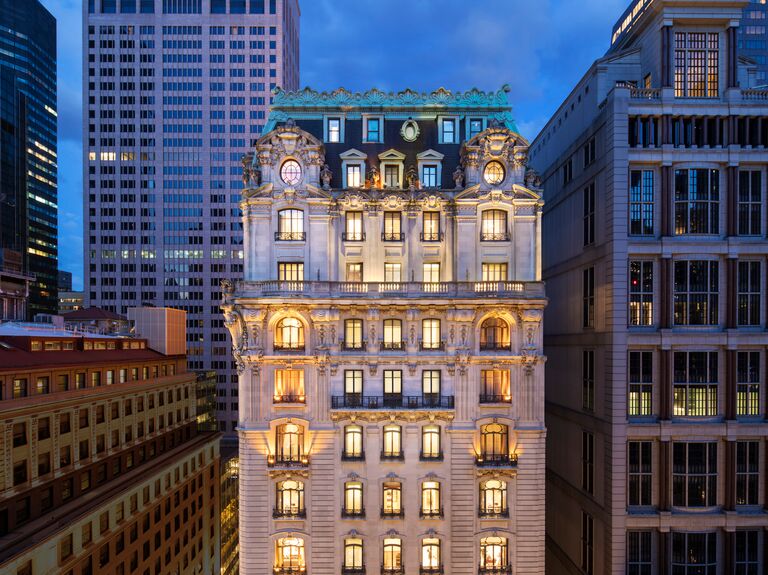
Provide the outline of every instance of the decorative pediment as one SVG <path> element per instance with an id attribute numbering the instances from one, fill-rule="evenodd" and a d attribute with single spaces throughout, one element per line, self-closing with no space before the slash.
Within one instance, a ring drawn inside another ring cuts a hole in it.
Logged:
<path id="1" fill-rule="evenodd" d="M 430 149 L 425 151 L 418 154 L 417 156 L 417 160 L 422 161 L 441 161 L 444 159 L 444 155 L 432 149 Z"/>
<path id="2" fill-rule="evenodd" d="M 295 123 L 289 119 L 285 124 L 280 126 L 261 137 L 256 144 L 256 152 L 255 156 L 257 164 L 262 168 L 269 166 L 274 166 L 286 157 L 296 157 L 307 166 L 322 166 L 325 162 L 324 146 L 321 141 L 311 134 L 297 127 Z"/>
<path id="3" fill-rule="evenodd" d="M 368 155 L 358 150 L 353 148 L 344 152 L 339 155 L 340 159 L 347 161 L 352 160 L 365 161 Z"/>
<path id="4" fill-rule="evenodd" d="M 406 155 L 394 149 L 390 149 L 378 155 L 379 160 L 384 161 L 397 161 L 401 162 L 405 160 Z"/>

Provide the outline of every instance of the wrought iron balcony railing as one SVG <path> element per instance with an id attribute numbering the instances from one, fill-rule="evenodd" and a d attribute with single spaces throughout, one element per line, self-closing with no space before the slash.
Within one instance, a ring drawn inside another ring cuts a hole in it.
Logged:
<path id="1" fill-rule="evenodd" d="M 331 409 L 362 409 L 367 410 L 390 409 L 454 409 L 454 396 L 431 395 L 413 396 L 401 396 L 394 394 L 382 396 L 365 396 L 358 394 L 347 394 L 339 396 L 331 396 Z"/>
<path id="2" fill-rule="evenodd" d="M 479 403 L 483 404 L 504 403 L 511 403 L 511 395 L 491 394 L 481 394 L 479 397 Z"/>
<path id="3" fill-rule="evenodd" d="M 275 343 L 273 347 L 275 352 L 284 353 L 296 353 L 300 354 L 305 352 L 305 346 L 303 345 L 299 346 L 290 344 L 281 344 Z"/>
<path id="4" fill-rule="evenodd" d="M 420 575 L 441 575 L 444 573 L 444 569 L 443 565 L 435 566 L 425 566 L 421 565 L 419 571 Z"/>
<path id="5" fill-rule="evenodd" d="M 443 511 L 442 507 L 438 509 L 420 509 L 420 517 L 427 519 L 429 518 L 434 519 L 443 517 Z"/>
<path id="6" fill-rule="evenodd" d="M 302 455 L 286 457 L 276 456 L 272 454 L 267 456 L 267 465 L 271 468 L 304 468 L 309 466 L 309 459 L 308 455 Z"/>
<path id="7" fill-rule="evenodd" d="M 382 450 L 380 454 L 380 461 L 405 461 L 404 453 L 402 450 L 398 452 L 390 452 Z"/>
<path id="8" fill-rule="evenodd" d="M 480 566 L 478 571 L 478 575 L 512 575 L 512 566 L 490 567 L 486 567 Z"/>
<path id="9" fill-rule="evenodd" d="M 423 340 L 419 342 L 419 347 L 421 351 L 445 351 L 445 341 L 431 342 L 433 341 L 425 342 Z"/>
<path id="10" fill-rule="evenodd" d="M 273 568 L 273 575 L 304 575 L 307 573 L 306 566 L 277 566 Z"/>
<path id="11" fill-rule="evenodd" d="M 306 241 L 306 232 L 281 232 L 279 231 L 275 233 L 275 241 Z"/>
<path id="12" fill-rule="evenodd" d="M 481 342 L 479 346 L 480 351 L 511 351 L 511 342 Z"/>
<path id="13" fill-rule="evenodd" d="M 366 571 L 365 566 L 352 566 L 342 565 L 341 570 L 342 575 L 365 575 Z"/>
<path id="14" fill-rule="evenodd" d="M 341 512 L 341 517 L 347 519 L 360 519 L 365 518 L 365 511 L 364 507 L 357 509 L 347 509 L 346 507 L 342 507 Z"/>
<path id="15" fill-rule="evenodd" d="M 403 242 L 405 238 L 405 233 L 384 232 L 381 236 L 382 242 Z"/>
<path id="16" fill-rule="evenodd" d="M 347 341 L 343 340 L 340 342 L 340 346 L 343 351 L 365 351 L 367 348 L 367 342 L 363 341 Z"/>
<path id="17" fill-rule="evenodd" d="M 380 514 L 381 518 L 388 519 L 404 519 L 405 513 L 403 508 L 395 509 L 386 509 L 382 506 Z"/>
<path id="18" fill-rule="evenodd" d="M 404 350 L 406 346 L 406 342 L 403 340 L 399 341 L 380 341 L 380 351 L 389 351 Z"/>
<path id="19" fill-rule="evenodd" d="M 503 281 L 495 282 L 341 282 L 309 281 L 288 281 L 272 280 L 260 282 L 242 281 L 237 283 L 236 290 L 239 296 L 251 298 L 269 297 L 274 298 L 302 297 L 325 298 L 339 298 L 360 297 L 377 299 L 434 297 L 438 295 L 448 298 L 465 298 L 469 299 L 482 298 L 545 298 L 544 284 L 540 282 Z"/>
<path id="20" fill-rule="evenodd" d="M 517 454 L 481 454 L 476 456 L 475 460 L 477 467 L 513 467 L 517 466 L 517 460 L 518 462 Z"/>
<path id="21" fill-rule="evenodd" d="M 510 235 L 506 232 L 481 232 L 480 237 L 480 241 L 487 242 L 501 242 L 510 240 Z"/>
<path id="22" fill-rule="evenodd" d="M 509 508 L 495 510 L 491 508 L 486 508 L 480 507 L 478 510 L 478 517 L 486 519 L 505 518 L 509 517 Z"/>
<path id="23" fill-rule="evenodd" d="M 352 242 L 361 242 L 366 240 L 366 234 L 361 232 L 342 232 L 342 240 Z"/>
<path id="24" fill-rule="evenodd" d="M 397 567 L 387 566 L 382 565 L 381 570 L 381 575 L 405 575 L 405 569 L 401 566 Z"/>
<path id="25" fill-rule="evenodd" d="M 273 404 L 304 404 L 306 400 L 305 395 L 291 394 L 283 395 L 273 395 Z"/>
<path id="26" fill-rule="evenodd" d="M 421 462 L 440 462 L 444 460 L 444 456 L 443 452 L 435 454 L 426 454 L 422 452 L 419 457 Z"/>
<path id="27" fill-rule="evenodd" d="M 363 451 L 356 453 L 350 453 L 343 451 L 341 456 L 341 460 L 348 462 L 365 461 L 365 452 Z"/>
<path id="28" fill-rule="evenodd" d="M 272 513 L 273 518 L 291 519 L 296 518 L 306 518 L 306 509 L 284 509 L 274 508 Z"/>
<path id="29" fill-rule="evenodd" d="M 444 232 L 427 232 L 420 234 L 420 240 L 423 242 L 439 242 L 443 241 L 444 237 Z"/>

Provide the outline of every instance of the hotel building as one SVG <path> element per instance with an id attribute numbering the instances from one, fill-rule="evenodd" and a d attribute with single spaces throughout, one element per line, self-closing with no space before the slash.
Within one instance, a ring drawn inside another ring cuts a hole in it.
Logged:
<path id="1" fill-rule="evenodd" d="M 240 376 L 239 447 L 240 574 L 255 575 L 468 574 L 544 573 L 544 454 L 545 440 L 541 325 L 546 302 L 540 277 L 541 207 L 536 174 L 527 169 L 528 145 L 513 122 L 505 91 L 455 93 L 442 89 L 432 93 L 277 92 L 266 130 L 245 166 L 243 209 L 245 263 L 244 280 L 223 285 L 225 324 L 231 329 Z"/>
<path id="2" fill-rule="evenodd" d="M 551 574 L 765 574 L 768 476 L 766 445 L 766 311 L 768 90 L 757 89 L 757 67 L 736 49 L 746 0 L 636 0 L 614 27 L 610 50 L 589 69 L 531 145 L 531 165 L 542 173 L 544 185 L 544 276 L 551 301 L 543 339 L 547 356 L 547 420 L 549 445 L 547 461 L 547 562 Z"/>
<path id="3" fill-rule="evenodd" d="M 222 430 L 234 434 L 238 407 L 236 370 L 231 358 L 231 343 L 219 309 L 221 279 L 243 277 L 243 235 L 239 205 L 242 186 L 240 160 L 262 134 L 273 87 L 295 89 L 298 85 L 299 57 L 299 0 L 83 0 L 84 176 L 84 307 L 96 306 L 125 316 L 127 308 L 144 305 L 179 308 L 187 312 L 189 368 L 218 372 L 218 419 Z"/>
<path id="4" fill-rule="evenodd" d="M 219 575 L 219 433 L 200 431 L 208 415 L 199 410 L 198 376 L 187 371 L 183 333 L 183 311 L 154 309 L 150 312 L 176 312 L 180 317 L 181 336 L 161 340 L 78 334 L 30 324 L 0 324 L 0 573 L 12 575 L 180 574 Z M 147 331 L 137 322 L 138 333 Z"/>

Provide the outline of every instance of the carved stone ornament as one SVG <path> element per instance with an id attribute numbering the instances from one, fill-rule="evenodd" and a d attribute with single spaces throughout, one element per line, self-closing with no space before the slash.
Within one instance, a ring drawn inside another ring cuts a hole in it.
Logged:
<path id="1" fill-rule="evenodd" d="M 372 165 L 367 175 L 366 183 L 366 187 L 375 188 L 379 188 L 381 183 L 381 178 L 379 170 L 375 165 Z"/>
<path id="2" fill-rule="evenodd" d="M 525 177 L 525 185 L 530 188 L 535 189 L 540 189 L 542 184 L 542 179 L 538 172 L 534 170 L 529 168 L 526 172 Z"/>
<path id="3" fill-rule="evenodd" d="M 408 187 L 411 192 L 414 192 L 418 187 L 419 181 L 418 177 L 418 173 L 414 165 L 410 165 L 406 171 L 406 179 L 408 183 Z"/>
<path id="4" fill-rule="evenodd" d="M 330 183 L 332 179 L 332 173 L 328 165 L 329 164 L 324 164 L 320 172 L 320 176 L 322 184 L 323 190 L 330 190 Z"/>
<path id="5" fill-rule="evenodd" d="M 401 128 L 400 133 L 401 137 L 407 142 L 414 142 L 418 137 L 420 133 L 420 129 L 418 123 L 412 119 L 407 119 L 403 124 Z"/>
<path id="6" fill-rule="evenodd" d="M 455 185 L 455 189 L 460 189 L 464 187 L 465 176 L 463 168 L 459 164 L 453 173 L 452 177 Z"/>

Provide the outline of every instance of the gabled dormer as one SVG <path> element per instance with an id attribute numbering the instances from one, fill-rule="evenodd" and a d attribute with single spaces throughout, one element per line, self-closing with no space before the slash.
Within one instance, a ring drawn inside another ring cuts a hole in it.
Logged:
<path id="1" fill-rule="evenodd" d="M 442 162 L 445 155 L 432 149 L 429 149 L 417 155 L 418 173 L 422 189 L 438 189 L 442 187 Z"/>
<path id="2" fill-rule="evenodd" d="M 380 165 L 379 170 L 381 178 L 381 187 L 387 189 L 402 189 L 405 187 L 404 182 L 404 163 L 406 155 L 394 149 L 391 149 L 379 154 Z"/>

